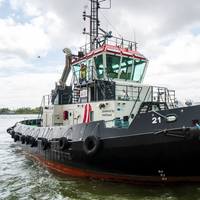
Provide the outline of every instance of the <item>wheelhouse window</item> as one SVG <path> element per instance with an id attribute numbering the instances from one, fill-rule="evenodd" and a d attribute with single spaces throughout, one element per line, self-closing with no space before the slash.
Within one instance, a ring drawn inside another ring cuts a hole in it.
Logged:
<path id="1" fill-rule="evenodd" d="M 120 79 L 130 80 L 131 78 L 132 73 L 133 69 L 133 60 L 132 58 L 124 57 L 122 59 L 121 66 L 120 75 Z"/>
<path id="2" fill-rule="evenodd" d="M 73 65 L 73 72 L 77 83 L 78 81 L 79 83 L 80 75 L 80 64 L 77 64 Z"/>
<path id="3" fill-rule="evenodd" d="M 95 62 L 97 77 L 99 79 L 103 79 L 104 77 L 104 72 L 103 59 L 103 55 L 100 55 L 94 58 Z"/>
<path id="4" fill-rule="evenodd" d="M 135 59 L 134 63 L 134 67 L 133 78 L 132 77 L 133 81 L 137 82 L 141 82 L 143 77 L 146 65 L 146 61 L 138 59 Z"/>
<path id="5" fill-rule="evenodd" d="M 93 71 L 94 64 L 93 63 L 93 59 L 91 59 L 87 61 L 87 80 L 93 80 L 93 73 L 94 69 Z"/>
<path id="6" fill-rule="evenodd" d="M 107 74 L 108 78 L 118 78 L 118 75 L 120 67 L 120 57 L 115 55 L 111 55 L 107 54 L 106 56 L 107 70 Z"/>
<path id="7" fill-rule="evenodd" d="M 128 57 L 111 54 L 102 54 L 87 60 L 87 62 L 85 61 L 73 65 L 73 69 L 75 80 L 76 81 L 78 82 L 83 79 L 82 77 L 83 73 L 80 73 L 84 70 L 82 70 L 83 66 L 84 65 L 86 69 L 84 72 L 85 81 L 87 81 L 95 79 L 102 79 L 106 78 L 111 79 L 117 79 L 128 80 L 136 82 L 141 82 L 143 78 L 146 67 L 147 61 L 143 59 L 134 58 L 132 57 Z"/>

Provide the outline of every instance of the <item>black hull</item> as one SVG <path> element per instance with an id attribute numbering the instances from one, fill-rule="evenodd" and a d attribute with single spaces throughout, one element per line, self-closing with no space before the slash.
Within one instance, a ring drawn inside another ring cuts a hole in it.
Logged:
<path id="1" fill-rule="evenodd" d="M 189 182 L 187 181 L 193 182 L 200 181 L 200 170 L 199 172 L 200 164 L 199 158 L 200 152 L 200 142 L 193 139 L 191 140 L 187 140 L 173 141 L 172 137 L 171 142 L 145 145 L 135 146 L 131 145 L 142 138 L 135 138 L 128 137 L 123 139 L 124 143 L 130 144 L 130 146 L 117 147 L 117 141 L 114 141 L 115 139 L 103 140 L 101 141 L 102 145 L 96 155 L 91 157 L 84 154 L 82 149 L 83 143 L 79 142 L 73 143 L 71 149 L 78 149 L 75 151 L 59 151 L 57 148 L 59 145 L 57 141 L 52 142 L 51 148 L 47 150 L 43 150 L 40 140 L 37 147 L 31 147 L 28 145 L 23 145 L 19 142 L 20 145 L 30 157 L 38 160 L 51 169 L 61 173 L 73 176 L 76 176 L 82 172 L 89 172 L 82 177 L 91 178 L 95 178 L 115 181 L 132 182 L 130 183 L 147 182 L 144 184 L 164 183 Z M 167 136 L 162 135 L 161 134 L 160 139 L 163 137 L 163 142 Z M 73 169 L 68 174 L 65 169 Z M 148 140 L 153 139 L 149 136 L 144 136 Z M 53 162 L 53 168 L 47 165 Z M 115 142 L 116 148 L 111 145 Z M 107 175 L 112 175 L 111 178 L 107 178 Z M 119 141 L 122 138 L 118 138 Z"/>
<path id="2" fill-rule="evenodd" d="M 39 138 L 36 146 L 32 147 L 28 144 L 21 144 L 20 137 L 18 142 L 27 153 L 32 157 L 37 159 L 51 169 L 67 175 L 101 179 L 115 181 L 136 183 L 140 182 L 153 184 L 158 183 L 196 182 L 200 182 L 200 132 L 199 128 L 193 125 L 192 119 L 198 119 L 193 110 L 185 109 L 185 115 L 183 117 L 185 126 L 179 126 L 180 120 L 172 124 L 166 124 L 165 128 L 160 126 L 165 126 L 162 124 L 152 128 L 153 124 L 148 124 L 145 120 L 148 114 L 137 116 L 135 120 L 136 126 L 131 125 L 129 129 L 110 128 L 106 128 L 103 121 L 77 125 L 73 127 L 72 136 L 70 140 L 70 144 L 66 149 L 60 150 L 60 139 L 54 139 L 49 141 L 47 146 L 44 147 L 43 139 Z M 86 140 L 90 137 L 94 137 L 98 140 L 95 149 L 91 149 L 85 150 Z M 174 113 L 183 112 L 178 109 L 172 112 Z M 142 122 L 146 123 L 145 127 L 139 126 Z M 146 129 L 145 133 L 136 133 L 138 132 Z M 191 118 L 191 112 L 193 112 L 193 116 Z M 196 109 L 200 110 L 197 105 Z M 139 118 L 140 122 L 136 123 Z M 199 114 L 200 112 L 195 112 Z"/>

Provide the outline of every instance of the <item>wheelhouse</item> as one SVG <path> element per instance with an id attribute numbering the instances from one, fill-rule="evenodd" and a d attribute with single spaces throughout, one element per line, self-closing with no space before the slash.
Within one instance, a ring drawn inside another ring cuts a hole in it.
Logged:
<path id="1" fill-rule="evenodd" d="M 104 45 L 104 46 L 84 56 L 73 61 L 72 67 L 74 80 L 72 81 L 77 84 L 81 83 L 81 67 L 82 65 L 86 66 L 85 71 L 85 81 L 88 82 L 95 80 L 107 80 L 112 81 L 116 80 L 127 81 L 138 83 L 142 83 L 147 67 L 148 61 L 143 55 L 138 52 L 109 45 Z"/>

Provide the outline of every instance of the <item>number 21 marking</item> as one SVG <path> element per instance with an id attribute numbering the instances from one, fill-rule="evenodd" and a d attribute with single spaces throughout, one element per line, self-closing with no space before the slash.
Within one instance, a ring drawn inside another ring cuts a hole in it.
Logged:
<path id="1" fill-rule="evenodd" d="M 158 124 L 159 123 L 160 125 L 161 121 L 161 117 L 153 117 L 152 120 L 152 124 Z"/>

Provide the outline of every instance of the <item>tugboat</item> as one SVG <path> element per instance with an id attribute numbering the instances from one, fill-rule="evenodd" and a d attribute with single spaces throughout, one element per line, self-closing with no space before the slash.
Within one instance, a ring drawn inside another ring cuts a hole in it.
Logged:
<path id="1" fill-rule="evenodd" d="M 88 32 L 84 28 L 84 34 L 89 34 L 90 42 L 81 47 L 79 52 L 75 55 L 67 48 L 63 50 L 66 60 L 64 69 L 61 78 L 50 95 L 43 97 L 42 106 L 42 111 L 37 119 L 20 121 L 6 130 L 11 136 L 24 150 L 30 157 L 39 161 L 50 169 L 66 175 L 112 181 L 134 183 L 147 183 L 152 184 L 163 183 L 200 182 L 200 105 L 183 107 L 178 107 L 176 102 L 175 91 L 162 87 L 158 87 L 142 84 L 148 64 L 148 59 L 138 51 L 136 42 L 113 36 L 111 32 L 107 32 L 100 28 L 100 23 L 98 14 L 103 1 L 97 0 L 90 0 L 91 4 L 90 15 L 83 11 L 83 19 L 90 19 L 90 31 Z M 69 86 L 65 83 L 72 77 Z"/>

